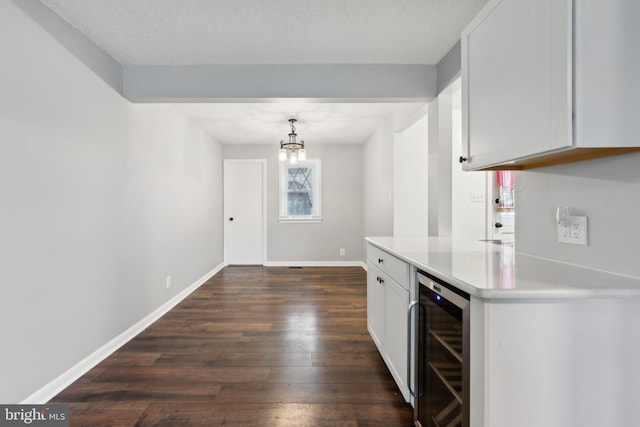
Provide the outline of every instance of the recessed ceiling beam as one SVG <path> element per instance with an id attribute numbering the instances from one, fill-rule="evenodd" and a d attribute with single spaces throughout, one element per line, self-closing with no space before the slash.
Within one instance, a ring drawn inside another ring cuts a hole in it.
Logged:
<path id="1" fill-rule="evenodd" d="M 135 102 L 252 102 L 271 101 L 280 99 L 336 102 L 428 102 L 437 95 L 437 74 L 435 65 L 344 64 L 298 64 L 294 65 L 213 65 L 191 66 L 136 66 L 124 68 L 124 97 Z"/>

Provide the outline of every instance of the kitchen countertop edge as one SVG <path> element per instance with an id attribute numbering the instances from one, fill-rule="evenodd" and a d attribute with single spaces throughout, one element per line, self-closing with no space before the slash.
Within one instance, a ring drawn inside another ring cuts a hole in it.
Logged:
<path id="1" fill-rule="evenodd" d="M 600 279 L 608 277 L 625 286 L 604 286 L 600 287 L 589 285 L 583 287 L 572 285 L 574 286 L 553 285 L 554 281 L 550 277 L 547 281 L 538 278 L 535 282 L 540 287 L 489 288 L 478 286 L 456 276 L 455 272 L 433 265 L 409 255 L 388 242 L 397 238 L 385 237 L 365 237 L 367 242 L 391 254 L 425 272 L 475 297 L 486 300 L 497 299 L 521 299 L 525 300 L 544 299 L 576 299 L 599 298 L 640 298 L 640 278 L 630 277 L 574 265 L 548 259 L 537 258 L 535 262 L 546 263 L 556 269 L 564 269 L 568 272 L 577 272 L 586 276 L 593 275 Z M 480 242 L 485 244 L 488 251 L 497 249 L 490 242 Z M 426 242 L 430 239 L 448 239 L 446 238 L 426 238 L 409 238 L 413 239 L 422 239 Z M 469 239 L 469 243 L 479 243 Z M 520 258 L 528 255 L 518 254 Z M 518 279 L 516 275 L 516 284 Z"/>

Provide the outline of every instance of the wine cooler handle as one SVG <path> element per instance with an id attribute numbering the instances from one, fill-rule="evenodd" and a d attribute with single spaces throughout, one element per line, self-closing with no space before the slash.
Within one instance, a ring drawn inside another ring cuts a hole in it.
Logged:
<path id="1" fill-rule="evenodd" d="M 422 353 L 422 359 L 421 364 L 424 368 L 422 370 L 422 383 L 425 387 L 427 383 L 427 368 L 426 370 L 427 362 L 427 308 L 423 303 L 419 304 L 419 309 L 423 310 L 422 320 L 422 324 L 420 325 L 422 329 L 422 342 L 425 347 Z M 418 389 L 418 397 L 420 398 L 425 395 L 427 389 L 422 390 Z"/>
<path id="2" fill-rule="evenodd" d="M 412 381 L 412 370 L 411 357 L 412 353 L 411 351 L 412 345 L 411 347 L 412 338 L 413 324 L 411 316 L 414 307 L 419 304 L 419 301 L 414 300 L 409 304 L 408 309 L 408 333 L 407 340 L 408 344 L 407 357 L 407 384 L 410 394 L 415 398 L 419 398 L 418 393 L 414 392 L 411 385 Z M 417 346 L 417 340 L 413 345 Z"/>

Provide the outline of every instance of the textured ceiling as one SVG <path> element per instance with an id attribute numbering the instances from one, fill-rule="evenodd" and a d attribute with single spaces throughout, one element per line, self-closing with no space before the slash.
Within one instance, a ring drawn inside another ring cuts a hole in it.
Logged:
<path id="1" fill-rule="evenodd" d="M 436 64 L 460 38 L 460 32 L 488 0 L 40 0 L 47 6 L 123 65 L 308 64 Z M 249 143 L 269 143 L 275 145 L 289 133 L 287 118 L 297 118 L 298 136 L 308 143 L 361 143 L 390 115 L 407 116 L 421 108 L 421 104 L 359 103 L 265 103 L 251 104 L 174 104 L 176 108 L 220 142 L 226 144 Z"/>
<path id="2" fill-rule="evenodd" d="M 401 120 L 416 113 L 425 104 L 413 103 L 259 103 L 211 104 L 188 104 L 174 104 L 175 108 L 188 117 L 198 126 L 215 137 L 218 142 L 225 144 L 272 144 L 275 148 L 280 140 L 286 139 L 290 130 L 288 118 L 297 118 L 296 125 L 298 139 L 303 139 L 310 146 L 315 143 L 336 144 L 363 143 L 380 125 L 381 121 L 393 115 Z"/>
<path id="3" fill-rule="evenodd" d="M 488 0 L 40 0 L 123 65 L 261 64 L 436 64 L 459 39 L 461 30 Z"/>

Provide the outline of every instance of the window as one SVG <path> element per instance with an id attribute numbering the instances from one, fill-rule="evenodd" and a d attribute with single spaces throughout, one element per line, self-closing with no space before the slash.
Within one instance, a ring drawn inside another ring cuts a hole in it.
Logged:
<path id="1" fill-rule="evenodd" d="M 316 159 L 311 160 L 300 161 L 296 164 L 292 164 L 285 162 L 280 163 L 280 222 L 321 222 L 321 193 L 320 189 L 321 175 L 321 161 Z"/>

